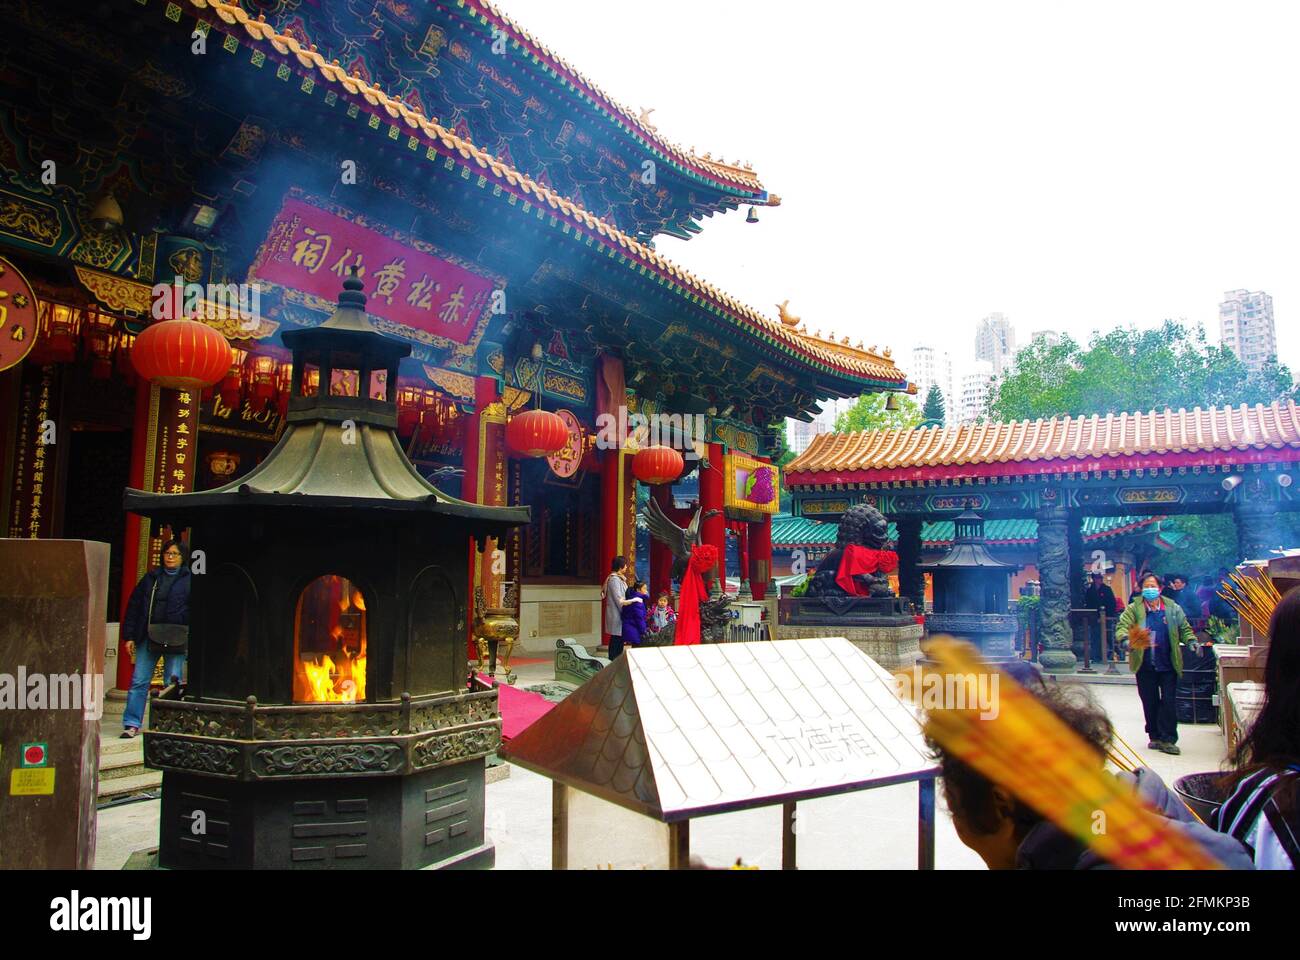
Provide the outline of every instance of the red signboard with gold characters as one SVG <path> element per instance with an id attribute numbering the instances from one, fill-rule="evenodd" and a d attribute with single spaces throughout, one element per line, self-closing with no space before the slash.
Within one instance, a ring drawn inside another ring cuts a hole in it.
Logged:
<path id="1" fill-rule="evenodd" d="M 491 309 L 494 280 L 293 197 L 288 197 L 275 220 L 253 270 L 257 278 L 333 302 L 352 267 L 363 282 L 369 314 L 463 345 L 470 341 L 486 311 Z"/>
<path id="2" fill-rule="evenodd" d="M 21 363 L 33 347 L 38 336 L 36 299 L 30 284 L 10 261 L 0 257 L 0 372 Z"/>

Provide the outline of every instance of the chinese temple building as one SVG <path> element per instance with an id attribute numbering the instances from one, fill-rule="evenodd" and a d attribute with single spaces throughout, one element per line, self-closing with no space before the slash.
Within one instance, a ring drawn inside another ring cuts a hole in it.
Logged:
<path id="1" fill-rule="evenodd" d="M 284 433 L 293 373 L 285 335 L 322 325 L 351 271 L 362 281 L 370 323 L 411 347 L 388 384 L 385 371 L 308 370 L 303 390 L 397 399 L 397 434 L 418 471 L 447 495 L 485 506 L 531 506 L 532 521 L 477 561 L 465 597 L 481 587 L 490 607 L 518 585 L 521 648 L 552 649 L 558 636 L 600 642 L 599 588 L 613 555 L 628 555 L 656 589 L 667 585 L 671 559 L 661 547 L 635 558 L 636 440 L 602 443 L 609 424 L 654 416 L 665 424 L 659 443 L 679 448 L 703 509 L 722 511 L 702 525 L 704 541 L 724 547 L 728 528 L 743 540 L 741 576 L 760 600 L 771 577 L 771 518 L 778 506 L 770 458 L 785 419 L 814 417 L 818 399 L 912 389 L 888 353 L 811 333 L 782 309 L 774 317 L 751 308 L 655 252 L 656 236 L 693 237 L 713 215 L 780 203 L 748 165 L 681 148 L 610 96 L 492 5 L 476 0 L 302 4 L 280 0 L 143 0 L 122 5 L 0 0 L 0 269 L 0 289 L 19 291 L 31 318 L 15 310 L 0 339 L 0 509 L 7 537 L 102 539 L 112 545 L 111 618 L 158 555 L 164 529 L 140 515 L 121 516 L 123 488 L 174 495 L 226 488 L 265 460 Z M 230 369 L 207 389 L 175 390 L 137 375 L 135 340 L 169 308 L 213 326 L 233 348 Z M 564 428 L 539 451 L 511 446 L 509 425 L 536 410 Z M 650 494 L 673 512 L 673 477 L 662 477 Z M 125 687 L 130 666 L 120 657 L 118 684 Z"/>
<path id="2" fill-rule="evenodd" d="M 1300 510 L 1293 488 L 1300 459 L 1300 409 L 1292 401 L 1285 404 L 1142 412 L 1015 422 L 821 435 L 785 469 L 795 517 L 832 521 L 856 503 L 869 503 L 897 524 L 902 595 L 920 595 L 923 525 L 973 509 L 985 519 L 991 537 L 999 519 L 1035 520 L 1037 567 L 1042 587 L 1043 667 L 1061 673 L 1075 669 L 1069 610 L 1082 606 L 1084 579 L 1081 574 L 1093 548 L 1085 542 L 1088 525 L 1098 518 L 1228 513 L 1236 523 L 1240 558 L 1265 558 L 1286 537 L 1275 522 L 1278 512 Z"/>

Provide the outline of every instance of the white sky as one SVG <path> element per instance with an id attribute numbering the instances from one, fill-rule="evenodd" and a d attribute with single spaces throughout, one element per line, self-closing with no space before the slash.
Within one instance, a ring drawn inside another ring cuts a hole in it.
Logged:
<path id="1" fill-rule="evenodd" d="M 1022 343 L 1037 329 L 1057 329 L 1084 339 L 1094 329 L 1184 317 L 1218 339 L 1217 304 L 1229 289 L 1265 290 L 1274 296 L 1281 360 L 1300 373 L 1300 282 L 1296 278 L 1300 169 L 1295 132 L 1300 4 L 1253 2 L 924 2 L 912 0 L 804 4 L 763 0 L 499 0 L 501 8 L 616 99 L 633 108 L 655 107 L 653 121 L 670 141 L 751 164 L 784 206 L 759 212 L 760 224 L 744 224 L 744 211 L 706 220 L 704 233 L 688 242 L 660 238 L 658 251 L 771 316 L 782 299 L 813 329 L 891 347 L 906 371 L 912 345 L 949 348 L 959 372 L 973 357 L 975 324 L 990 311 L 1008 314 Z"/>

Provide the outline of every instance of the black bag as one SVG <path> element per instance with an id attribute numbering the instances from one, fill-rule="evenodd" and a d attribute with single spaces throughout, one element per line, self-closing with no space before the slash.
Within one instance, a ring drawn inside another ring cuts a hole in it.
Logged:
<path id="1" fill-rule="evenodd" d="M 188 643 L 189 626 L 181 624 L 155 623 L 148 623 L 147 632 L 149 641 L 158 646 L 171 650 L 186 648 Z M 157 590 L 157 580 L 155 580 L 150 597 L 147 616 L 151 618 L 153 614 L 154 601 Z"/>

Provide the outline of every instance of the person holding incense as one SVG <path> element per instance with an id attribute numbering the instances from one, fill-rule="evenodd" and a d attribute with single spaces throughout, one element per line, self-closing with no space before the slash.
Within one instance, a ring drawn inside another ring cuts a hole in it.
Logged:
<path id="1" fill-rule="evenodd" d="M 1162 596 L 1162 580 L 1156 573 L 1145 573 L 1140 582 L 1140 593 L 1135 594 L 1117 622 L 1116 641 L 1128 640 L 1130 669 L 1135 673 L 1149 740 L 1147 748 L 1174 755 L 1182 753 L 1177 744 L 1176 684 L 1182 673 L 1182 648 L 1184 644 L 1194 647 L 1196 638 L 1182 606 Z"/>
<path id="2" fill-rule="evenodd" d="M 1240 840 L 1251 852 L 1256 869 L 1300 869 L 1300 590 L 1292 589 L 1276 603 L 1269 625 L 1269 647 L 1264 671 L 1265 701 L 1249 731 L 1241 738 L 1233 758 L 1236 769 L 1228 778 L 1230 794 L 1218 810 L 1217 829 Z"/>
<path id="3" fill-rule="evenodd" d="M 1117 865 L 1092 849 L 1083 837 L 1094 837 L 1093 829 L 1086 823 L 1080 833 L 1070 833 L 1047 818 L 1024 798 L 1030 796 L 1023 783 L 1011 782 L 1019 773 L 1011 766 L 1007 783 L 987 776 L 968 763 L 938 729 L 927 728 L 927 740 L 941 768 L 944 796 L 959 838 L 992 869 L 1053 870 L 1109 869 Z M 1110 719 L 1084 687 L 1047 684 L 1037 672 L 1018 665 L 1008 676 L 1078 738 L 1080 750 L 1089 755 L 1083 762 L 1104 775 L 1103 765 L 1112 748 L 1114 733 Z M 1250 858 L 1241 843 L 1202 824 L 1150 769 L 1142 767 L 1114 775 L 1131 786 L 1144 807 L 1171 822 L 1171 828 L 1196 844 L 1213 862 L 1228 869 L 1252 869 Z M 992 726 L 1008 720 L 1005 713 L 988 723 Z"/>

